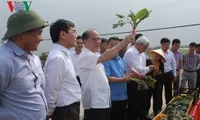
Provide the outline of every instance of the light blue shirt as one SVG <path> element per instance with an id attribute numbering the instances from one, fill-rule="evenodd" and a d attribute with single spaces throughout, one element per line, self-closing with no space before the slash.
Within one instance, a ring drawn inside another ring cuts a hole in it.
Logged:
<path id="1" fill-rule="evenodd" d="M 116 77 L 119 78 L 123 78 L 124 76 L 125 70 L 126 72 L 125 67 L 125 63 L 121 57 L 117 56 L 113 58 L 113 59 L 103 63 L 105 71 L 107 77 L 110 76 Z M 111 100 L 114 101 L 125 100 L 127 99 L 127 95 L 126 84 L 125 82 L 117 82 L 113 83 L 109 83 L 111 91 Z"/>
<path id="2" fill-rule="evenodd" d="M 44 84 L 44 75 L 41 66 L 39 58 L 31 53 L 29 54 L 26 53 L 14 43 L 10 40 L 8 40 L 8 42 L 0 48 L 0 119 L 3 120 L 45 120 L 47 113 L 47 107 L 46 100 L 42 87 Z"/>

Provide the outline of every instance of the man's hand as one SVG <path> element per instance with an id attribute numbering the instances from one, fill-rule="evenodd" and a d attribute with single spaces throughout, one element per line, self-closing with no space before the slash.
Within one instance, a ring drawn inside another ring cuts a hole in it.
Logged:
<path id="1" fill-rule="evenodd" d="M 153 71 L 154 67 L 154 65 L 150 65 L 148 66 L 150 70 L 151 73 Z"/>
<path id="2" fill-rule="evenodd" d="M 124 76 L 123 79 L 124 82 L 129 82 L 131 77 L 132 76 Z"/>
<path id="3" fill-rule="evenodd" d="M 52 117 L 48 115 L 46 118 L 46 120 L 48 120 Z"/>
<path id="4" fill-rule="evenodd" d="M 173 79 L 174 83 L 176 80 L 176 76 L 174 76 Z"/>
<path id="5" fill-rule="evenodd" d="M 141 77 L 140 73 L 136 71 L 133 67 L 130 67 L 130 70 L 133 76 L 134 74 L 135 78 L 140 78 Z"/>
<path id="6" fill-rule="evenodd" d="M 135 40 L 135 35 L 129 34 L 131 35 L 126 36 L 123 41 L 127 44 L 131 42 L 134 42 Z"/>
<path id="7" fill-rule="evenodd" d="M 176 72 L 177 76 L 180 76 L 180 70 L 179 70 Z"/>

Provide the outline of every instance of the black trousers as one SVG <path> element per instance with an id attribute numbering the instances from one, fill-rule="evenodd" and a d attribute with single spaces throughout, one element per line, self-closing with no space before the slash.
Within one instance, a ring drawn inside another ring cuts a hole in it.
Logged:
<path id="1" fill-rule="evenodd" d="M 112 101 L 111 113 L 110 120 L 125 120 L 126 114 L 127 101 L 125 100 L 121 101 Z"/>
<path id="2" fill-rule="evenodd" d="M 110 120 L 110 108 L 107 108 L 103 109 L 90 109 L 84 110 L 84 120 Z"/>
<path id="3" fill-rule="evenodd" d="M 80 106 L 80 102 L 75 102 L 77 103 L 74 103 L 68 106 L 60 107 L 56 107 L 52 115 L 52 120 L 79 120 Z"/>
<path id="4" fill-rule="evenodd" d="M 161 93 L 162 89 L 161 91 L 161 86 L 160 81 L 157 80 L 156 84 L 155 82 L 155 87 L 153 88 L 148 89 L 146 92 L 146 102 L 147 100 L 146 104 L 147 103 L 146 107 L 147 105 L 147 109 L 149 112 L 151 105 L 151 98 L 153 95 L 153 109 L 154 115 L 158 114 L 158 113 L 162 108 L 162 98 Z"/>
<path id="5" fill-rule="evenodd" d="M 127 84 L 128 100 L 127 118 L 127 120 L 147 120 L 148 111 L 146 105 L 147 100 L 146 99 L 146 91 L 138 91 L 137 88 L 138 84 L 132 81 L 128 83 Z"/>
<path id="6" fill-rule="evenodd" d="M 200 88 L 200 69 L 198 69 L 197 72 L 197 77 L 196 88 Z"/>
<path id="7" fill-rule="evenodd" d="M 163 74 L 162 77 L 161 82 L 160 80 L 161 86 L 161 91 L 160 96 L 162 96 L 163 85 L 164 87 L 165 85 L 165 96 L 166 104 L 168 104 L 172 98 L 172 87 L 173 75 L 173 71 L 169 71 L 169 72 Z M 162 97 L 161 98 L 162 100 Z"/>

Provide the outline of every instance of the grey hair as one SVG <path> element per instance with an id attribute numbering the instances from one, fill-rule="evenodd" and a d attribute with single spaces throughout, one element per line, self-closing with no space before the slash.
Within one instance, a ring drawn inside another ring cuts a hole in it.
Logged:
<path id="1" fill-rule="evenodd" d="M 142 37 L 139 37 L 135 43 L 136 44 L 140 44 L 145 45 L 145 46 L 150 44 L 150 43 L 149 39 L 144 36 L 140 36 Z"/>

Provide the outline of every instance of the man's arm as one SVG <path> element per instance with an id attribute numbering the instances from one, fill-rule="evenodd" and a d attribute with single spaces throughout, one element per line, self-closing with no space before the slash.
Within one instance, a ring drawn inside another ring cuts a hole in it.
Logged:
<path id="1" fill-rule="evenodd" d="M 6 61 L 1 61 L 0 59 L 0 97 L 2 95 L 4 91 L 7 87 L 10 81 L 11 75 L 10 76 L 11 69 L 10 71 L 9 66 L 4 62 Z M 0 98 L 0 102 L 1 104 L 1 100 Z"/>
<path id="2" fill-rule="evenodd" d="M 148 67 L 144 66 L 146 67 L 140 65 L 140 63 L 139 65 L 140 61 L 139 56 L 138 56 L 135 54 L 131 52 L 127 52 L 125 55 L 124 59 L 127 64 L 129 68 L 129 70 L 133 69 L 140 73 L 140 74 L 144 75 L 152 70 L 154 68 L 151 66 L 146 66 Z"/>
<path id="3" fill-rule="evenodd" d="M 117 55 L 117 53 L 129 43 L 132 41 L 136 40 L 135 39 L 133 35 L 128 35 L 130 36 L 126 36 L 123 41 L 122 41 L 117 45 L 111 49 L 108 50 L 103 53 L 99 58 L 97 62 L 97 64 L 100 63 L 104 62 L 111 59 L 115 56 Z"/>
<path id="4" fill-rule="evenodd" d="M 111 70 L 112 72 L 111 67 L 113 66 L 110 65 L 108 61 L 103 63 L 105 71 L 107 77 L 109 82 L 128 82 L 130 77 L 129 76 L 125 76 L 122 78 L 115 77 L 111 75 Z"/>
<path id="5" fill-rule="evenodd" d="M 45 71 L 44 69 L 46 82 L 44 92 L 45 90 L 45 94 L 47 101 L 49 111 L 48 112 L 48 116 L 51 116 L 54 111 L 55 107 L 56 107 L 56 103 L 58 95 L 59 90 L 61 85 L 61 81 L 63 78 L 63 73 L 64 75 L 63 70 L 64 72 L 65 68 L 64 60 L 63 60 L 60 58 L 55 58 L 49 61 L 48 62 L 45 66 Z"/>
<path id="6" fill-rule="evenodd" d="M 108 76 L 108 78 L 109 82 L 113 83 L 114 82 L 129 82 L 131 80 L 128 80 L 132 77 L 128 76 L 124 76 L 123 78 L 119 78 L 111 76 Z"/>
<path id="7" fill-rule="evenodd" d="M 177 69 L 176 65 L 177 67 L 175 57 L 173 53 L 171 51 L 171 55 L 172 59 L 171 65 L 173 72 L 174 76 L 176 76 L 176 67 Z"/>

